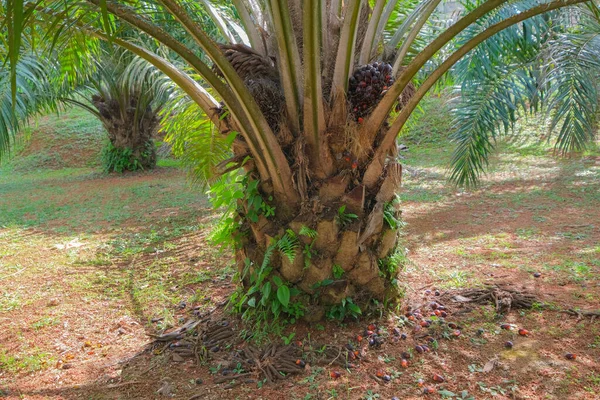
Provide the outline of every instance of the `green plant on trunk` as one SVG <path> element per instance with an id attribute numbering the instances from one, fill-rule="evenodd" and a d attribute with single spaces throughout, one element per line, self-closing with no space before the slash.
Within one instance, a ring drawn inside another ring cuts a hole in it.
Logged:
<path id="1" fill-rule="evenodd" d="M 472 57 L 480 45 L 518 53 L 526 45 L 495 46 L 518 36 L 537 41 L 552 21 L 534 18 L 548 12 L 549 18 L 559 18 L 552 11 L 589 2 L 582 0 L 493 0 L 469 2 L 458 17 L 438 30 L 428 29 L 441 1 L 349 0 L 260 0 L 202 1 L 168 0 L 123 2 L 112 0 L 41 0 L 33 3 L 16 0 L 7 9 L 7 58 L 14 78 L 23 37 L 46 35 L 60 45 L 65 35 L 70 35 L 66 47 L 73 52 L 85 52 L 86 46 L 101 40 L 123 48 L 152 64 L 184 92 L 193 116 L 199 107 L 215 127 L 208 133 L 201 129 L 205 152 L 197 152 L 196 160 L 214 160 L 196 171 L 206 179 L 236 170 L 245 177 L 228 217 L 236 238 L 235 255 L 241 287 L 232 300 L 240 312 L 262 317 L 267 309 L 276 316 L 323 318 L 326 309 L 339 310 L 349 303 L 361 308 L 373 300 L 386 305 L 400 293 L 395 262 L 400 216 L 399 208 L 392 205 L 403 175 L 396 148 L 396 137 L 428 91 L 436 86 L 461 59 Z M 454 165 L 458 182 L 473 182 L 459 177 L 479 174 L 495 137 L 488 133 L 498 127 L 496 123 L 482 124 L 480 129 L 460 129 L 458 153 Z M 483 58 L 474 60 L 491 71 L 499 65 L 499 58 Z M 208 32 L 203 23 L 208 12 L 219 32 Z M 493 120 L 500 106 L 486 108 L 483 121 Z M 560 142 L 572 140 L 574 133 L 568 127 L 557 137 Z M 513 27 L 534 27 L 539 35 L 531 35 Z M 193 148 L 195 139 L 189 135 L 182 148 Z M 334 280 L 334 264 L 345 272 Z M 564 118 L 577 118 L 582 113 L 570 112 Z M 183 109 L 171 116 L 176 119 L 185 114 Z M 482 116 L 476 113 L 467 117 L 474 120 Z M 308 227 L 314 235 L 302 235 Z M 590 135 L 575 135 L 589 141 Z M 574 105 L 566 100 L 556 103 Z"/>

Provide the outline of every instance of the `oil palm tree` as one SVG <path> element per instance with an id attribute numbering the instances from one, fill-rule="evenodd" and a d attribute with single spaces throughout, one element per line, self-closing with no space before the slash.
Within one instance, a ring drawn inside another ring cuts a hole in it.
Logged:
<path id="1" fill-rule="evenodd" d="M 84 83 L 80 84 L 59 100 L 67 104 L 71 104 L 84 109 L 96 116 L 102 123 L 108 135 L 109 143 L 103 151 L 103 162 L 105 170 L 120 172 L 127 170 L 150 169 L 155 167 L 157 155 L 154 142 L 161 126 L 160 114 L 173 91 L 173 87 L 158 70 L 144 60 L 123 52 L 103 52 L 101 57 L 92 65 L 93 71 Z"/>
<path id="2" fill-rule="evenodd" d="M 386 300 L 398 295 L 396 249 L 400 214 L 394 199 L 401 180 L 402 168 L 395 156 L 397 135 L 428 90 L 461 59 L 486 40 L 508 28 L 544 13 L 585 2 L 581 0 L 492 0 L 471 2 L 461 17 L 425 43 L 418 37 L 442 0 L 409 1 L 321 0 L 245 0 L 217 1 L 159 0 L 124 2 L 109 0 L 42 0 L 32 3 L 12 0 L 6 10 L 10 66 L 17 65 L 20 37 L 41 34 L 60 43 L 65 34 L 81 38 L 78 51 L 86 51 L 85 43 L 101 40 L 120 46 L 153 64 L 185 92 L 214 124 L 220 137 L 231 137 L 231 157 L 221 166 L 243 170 L 242 190 L 231 199 L 235 207 L 236 258 L 243 288 L 234 299 L 238 307 L 252 311 L 319 317 L 326 307 L 356 312 L 371 299 Z M 480 160 L 487 142 L 473 130 L 468 137 L 479 144 L 469 149 L 474 156 L 459 167 L 473 171 L 473 160 Z M 164 56 L 121 33 L 132 30 L 170 49 Z M 219 44 L 209 36 L 197 16 L 209 13 L 221 32 Z M 391 15 L 405 16 L 393 35 L 383 34 Z M 414 87 L 412 81 L 424 70 L 431 71 Z M 446 55 L 430 68 L 437 53 Z"/>

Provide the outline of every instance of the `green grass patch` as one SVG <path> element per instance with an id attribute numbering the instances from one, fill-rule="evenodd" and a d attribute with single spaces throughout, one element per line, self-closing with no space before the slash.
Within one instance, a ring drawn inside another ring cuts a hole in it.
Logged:
<path id="1" fill-rule="evenodd" d="M 196 211 L 207 206 L 205 196 L 199 191 L 189 186 L 183 173 L 166 176 L 160 173 L 146 175 L 141 177 L 133 175 L 116 178 L 100 175 L 89 169 L 65 169 L 56 171 L 45 171 L 38 173 L 4 175 L 0 173 L 0 226 L 13 226 L 28 227 L 52 225 L 55 230 L 64 233 L 78 231 L 93 232 L 101 228 L 118 227 L 128 220 L 138 223 L 149 223 L 159 220 L 165 223 L 172 223 L 174 219 L 182 219 Z"/>
<path id="2" fill-rule="evenodd" d="M 50 367 L 55 362 L 55 358 L 50 353 L 42 351 L 36 348 L 31 349 L 28 353 L 20 353 L 14 354 L 10 353 L 4 349 L 0 347 L 0 369 L 14 374 L 17 373 L 29 373 L 38 371 Z"/>

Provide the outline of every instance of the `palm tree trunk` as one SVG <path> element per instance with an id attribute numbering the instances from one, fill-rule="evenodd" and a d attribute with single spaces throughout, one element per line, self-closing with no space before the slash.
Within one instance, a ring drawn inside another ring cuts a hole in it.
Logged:
<path id="1" fill-rule="evenodd" d="M 130 158 L 127 164 L 134 169 L 153 169 L 156 165 L 157 158 L 154 140 L 160 126 L 160 120 L 149 105 L 143 112 L 136 107 L 137 97 L 132 97 L 125 108 L 118 101 L 113 99 L 106 100 L 98 96 L 93 96 L 92 102 L 100 114 L 100 119 L 108 133 L 109 141 L 116 150 L 126 151 Z"/>
<path id="2" fill-rule="evenodd" d="M 311 201 L 306 202 L 293 220 L 280 220 L 277 214 L 269 217 L 256 212 L 256 200 L 240 202 L 238 209 L 239 232 L 237 236 L 241 238 L 236 255 L 238 270 L 246 290 L 255 285 L 259 270 L 267 264 L 270 268 L 267 280 L 280 279 L 289 287 L 297 289 L 297 295 L 290 300 L 302 304 L 305 318 L 312 320 L 320 320 L 327 308 L 341 303 L 350 298 L 354 304 L 364 306 L 372 299 L 383 301 L 398 296 L 397 277 L 398 265 L 389 265 L 394 262 L 392 256 L 398 246 L 398 225 L 391 226 L 384 217 L 384 212 L 398 220 L 400 212 L 392 202 L 400 183 L 402 170 L 400 164 L 392 163 L 387 166 L 377 190 L 369 191 L 347 172 L 326 180 L 317 188 Z"/>

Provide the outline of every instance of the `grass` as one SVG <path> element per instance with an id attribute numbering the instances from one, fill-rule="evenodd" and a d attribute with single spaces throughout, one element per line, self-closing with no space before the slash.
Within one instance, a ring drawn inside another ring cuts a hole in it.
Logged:
<path id="1" fill-rule="evenodd" d="M 53 317 L 47 316 L 49 317 L 44 317 L 38 320 L 31 324 L 31 326 L 34 330 L 38 331 L 46 327 L 50 327 L 56 325 L 60 322 L 58 318 L 57 317 Z"/>
<path id="2" fill-rule="evenodd" d="M 0 175 L 0 226 L 32 227 L 37 226 L 52 226 L 55 230 L 67 233 L 80 231 L 93 232 L 100 226 L 118 227 L 128 219 L 142 225 L 156 218 L 141 210 L 151 210 L 155 213 L 164 210 L 164 222 L 168 223 L 181 216 L 177 211 L 186 214 L 206 204 L 204 197 L 195 190 L 190 189 L 184 177 L 180 176 L 176 179 L 164 179 L 168 174 L 168 169 L 163 176 L 154 174 L 150 179 L 145 179 L 143 173 L 128 179 L 121 177 L 106 177 L 93 170 L 76 169 L 14 175 Z"/>
<path id="3" fill-rule="evenodd" d="M 97 150 L 101 147 L 106 139 L 106 134 L 100 122 L 88 112 L 78 109 L 71 109 L 58 115 L 54 114 L 39 118 L 29 127 L 23 133 L 19 138 L 17 146 L 14 153 L 15 157 L 9 163 L 10 171 L 21 173 L 51 169 L 61 169 L 69 166 L 76 165 L 83 167 L 97 167 L 101 161 Z"/>
<path id="4" fill-rule="evenodd" d="M 0 347 L 0 369 L 14 374 L 17 373 L 32 373 L 48 367 L 55 362 L 55 358 L 48 352 L 41 351 L 36 348 L 32 349 L 28 353 L 10 354 L 4 349 Z"/>

